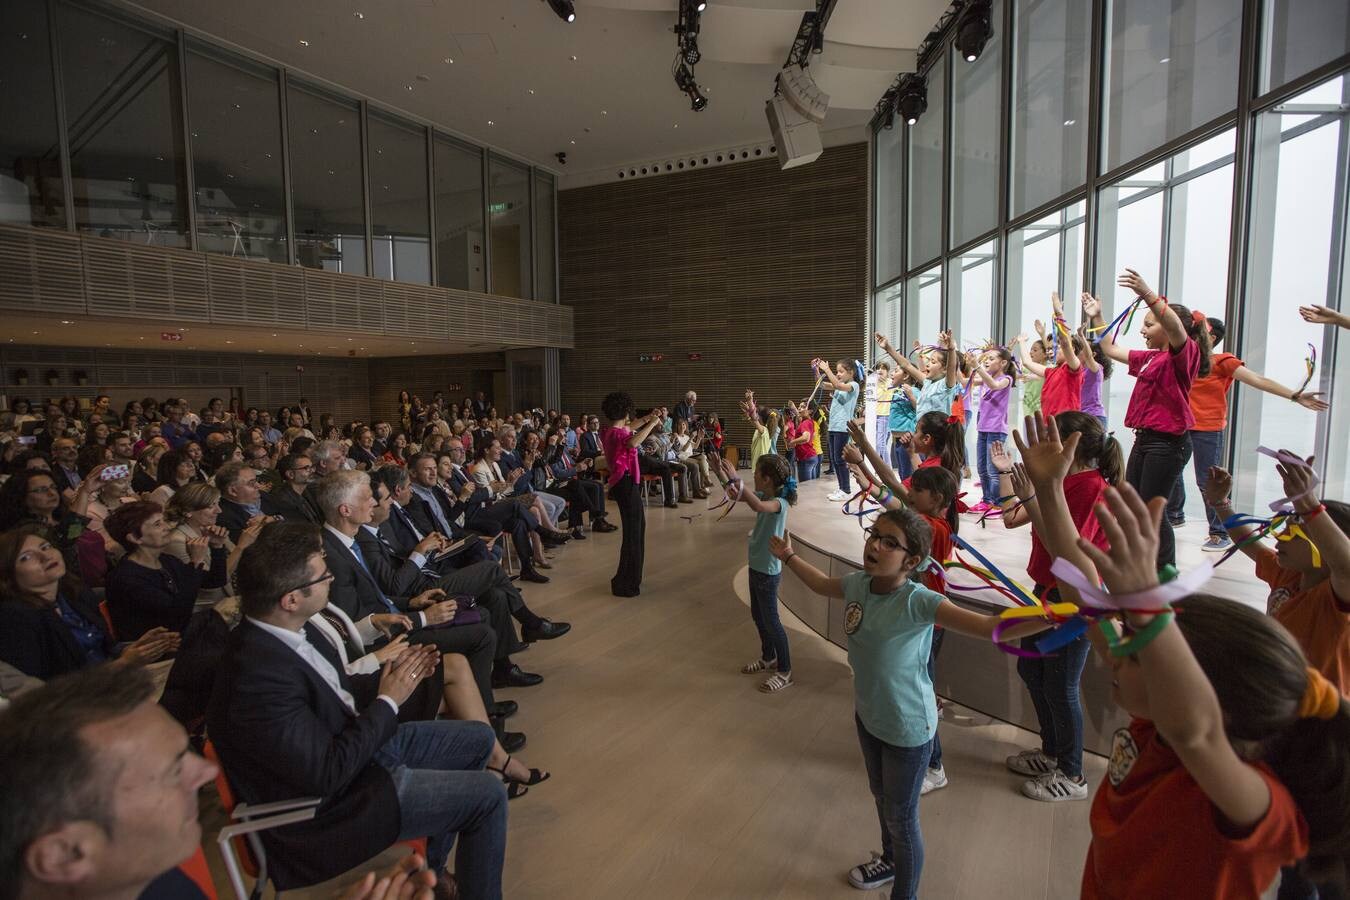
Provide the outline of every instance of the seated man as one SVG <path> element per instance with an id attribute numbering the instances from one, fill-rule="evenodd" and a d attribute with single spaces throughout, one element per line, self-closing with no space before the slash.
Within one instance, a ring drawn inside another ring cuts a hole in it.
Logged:
<path id="1" fill-rule="evenodd" d="M 523 639 L 527 643 L 560 637 L 570 630 L 570 624 L 552 622 L 533 613 L 502 567 L 495 562 L 484 561 L 471 564 L 445 574 L 426 568 L 427 555 L 449 544 L 448 539 L 438 534 L 426 535 L 407 557 L 398 554 L 390 543 L 377 530 L 391 515 L 392 496 L 381 478 L 372 478 L 370 486 L 375 500 L 371 521 L 361 525 L 355 536 L 364 558 L 381 589 L 391 595 L 414 595 L 437 588 L 451 595 L 470 595 L 489 613 L 497 638 L 494 669 L 494 687 L 525 686 L 539 683 L 542 677 L 525 672 L 510 662 L 510 653 L 519 646 L 512 620 L 521 622 Z"/>
<path id="2" fill-rule="evenodd" d="M 315 466 L 306 454 L 292 453 L 283 456 L 278 462 L 276 468 L 283 482 L 271 491 L 263 495 L 261 500 L 263 513 L 270 516 L 279 516 L 288 521 L 318 524 L 322 521 L 316 515 L 314 509 L 305 499 L 305 492 L 312 480 Z"/>
<path id="3" fill-rule="evenodd" d="M 273 522 L 241 556 L 236 576 L 245 620 L 234 631 L 207 710 L 207 727 L 239 800 L 255 805 L 306 796 L 323 798 L 313 819 L 262 833 L 272 878 L 280 890 L 312 885 L 358 865 L 399 840 L 428 837 L 427 864 L 440 879 L 457 834 L 456 877 L 465 897 L 499 898 L 507 815 L 505 790 L 500 780 L 482 770 L 493 749 L 493 729 L 479 722 L 443 721 L 397 723 L 398 708 L 436 668 L 437 651 L 407 652 L 376 675 L 347 675 L 333 646 L 308 620 L 327 605 L 333 575 L 327 568 L 317 527 Z"/>
<path id="4" fill-rule="evenodd" d="M 433 644 L 443 653 L 459 653 L 468 658 L 486 709 L 493 710 L 492 675 L 497 639 L 489 621 L 445 627 L 457 613 L 455 601 L 447 600 L 439 589 L 429 589 L 415 596 L 386 594 L 377 581 L 360 550 L 355 537 L 361 525 L 370 522 L 375 505 L 368 474 L 354 470 L 333 473 L 313 484 L 309 490 L 326 516 L 321 537 L 333 579 L 332 601 L 357 623 L 373 615 L 406 613 L 415 627 L 408 640 L 416 644 Z"/>
<path id="5" fill-rule="evenodd" d="M 535 486 L 532 475 L 532 459 L 528 464 L 519 448 L 516 426 L 504 425 L 498 429 L 498 438 L 501 448 L 500 458 L 493 465 L 501 473 L 520 473 L 514 482 L 513 494 L 535 492 Z M 549 525 L 557 528 L 566 504 L 566 500 L 554 494 L 536 494 L 544 505 L 549 518 Z"/>
<path id="6" fill-rule="evenodd" d="M 216 524 L 226 529 L 232 543 L 238 543 L 242 532 L 254 518 L 263 514 L 257 471 L 243 462 L 230 462 L 220 466 L 215 475 L 214 482 L 221 495 L 219 501 L 220 512 Z"/>
<path id="7" fill-rule="evenodd" d="M 0 830 L 0 895 L 16 898 L 69 897 L 150 897 L 188 900 L 206 896 L 175 868 L 198 851 L 202 837 L 197 804 L 198 790 L 215 777 L 216 767 L 190 750 L 186 733 L 155 701 L 155 682 L 144 669 L 100 666 L 65 676 L 16 696 L 0 716 L 0 790 L 6 812 Z"/>

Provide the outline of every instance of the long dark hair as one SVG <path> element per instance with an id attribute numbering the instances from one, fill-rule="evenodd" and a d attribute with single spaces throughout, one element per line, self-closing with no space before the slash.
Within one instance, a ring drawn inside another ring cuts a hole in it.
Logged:
<path id="1" fill-rule="evenodd" d="M 0 534 L 0 598 L 11 599 L 40 608 L 47 608 L 48 604 L 45 599 L 19 586 L 16 577 L 17 559 L 27 537 L 35 536 L 52 544 L 54 549 L 58 549 L 48 530 L 38 523 L 25 523 Z M 77 575 L 68 569 L 62 578 L 59 591 L 68 597 L 78 596 L 82 589 L 82 585 Z"/>
<path id="2" fill-rule="evenodd" d="M 158 485 L 167 485 L 176 490 L 178 486 L 176 478 L 177 467 L 181 464 L 191 460 L 184 451 L 173 449 L 165 452 L 159 459 L 156 472 Z"/>
<path id="3" fill-rule="evenodd" d="M 60 491 L 60 486 L 51 471 L 40 469 L 25 469 L 15 473 L 0 486 L 0 530 L 6 530 L 33 518 L 27 505 L 28 486 L 30 482 L 39 477 L 50 479 L 57 490 L 58 506 L 53 512 L 54 518 L 59 522 L 65 514 L 66 502 Z"/>
<path id="4" fill-rule="evenodd" d="M 774 497 L 780 496 L 788 502 L 789 506 L 797 504 L 797 491 L 794 487 L 786 491 L 782 490 L 790 476 L 790 469 L 785 458 L 775 453 L 765 453 L 758 458 L 755 467 L 756 474 L 761 474 L 770 479 L 773 485 Z"/>
<path id="5" fill-rule="evenodd" d="M 1342 696 L 1337 713 L 1329 719 L 1299 717 L 1299 708 L 1308 684 L 1307 660 L 1293 637 L 1275 619 L 1235 601 L 1199 594 L 1177 603 L 1176 623 L 1214 690 L 1223 713 L 1225 732 L 1242 758 L 1266 762 L 1292 796 L 1309 828 L 1310 852 L 1302 864 L 1313 879 L 1344 882 L 1350 861 L 1350 708 Z"/>
<path id="6" fill-rule="evenodd" d="M 959 479 L 965 463 L 964 432 L 963 425 L 956 417 L 936 411 L 930 411 L 919 417 L 915 430 L 921 430 L 933 440 L 935 448 L 941 460 L 941 465 Z"/>
<path id="7" fill-rule="evenodd" d="M 1080 434 L 1075 461 L 1083 465 L 1096 468 L 1106 482 L 1112 485 L 1119 484 L 1123 478 L 1124 462 L 1121 446 L 1112 434 L 1107 433 L 1095 416 L 1079 411 L 1065 411 L 1054 416 L 1060 434 L 1063 438 L 1074 431 Z"/>
<path id="8" fill-rule="evenodd" d="M 1178 303 L 1171 303 L 1170 308 L 1180 319 L 1188 337 L 1196 342 L 1200 350 L 1200 361 L 1198 375 L 1205 376 L 1209 374 L 1211 367 L 1212 341 L 1208 326 L 1202 313 L 1194 313 L 1187 307 Z"/>
<path id="9" fill-rule="evenodd" d="M 915 470 L 911 478 L 911 489 L 928 491 L 937 494 L 941 499 L 944 516 L 953 534 L 958 533 L 960 520 L 955 501 L 959 488 L 959 476 L 944 467 L 926 467 Z"/>

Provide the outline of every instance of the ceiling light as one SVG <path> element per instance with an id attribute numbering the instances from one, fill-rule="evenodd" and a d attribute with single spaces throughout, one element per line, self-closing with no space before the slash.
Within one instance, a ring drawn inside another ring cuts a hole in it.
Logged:
<path id="1" fill-rule="evenodd" d="M 495 124 L 496 123 L 492 120 L 488 120 L 487 124 L 489 125 L 487 126 L 494 126 Z"/>
<path id="2" fill-rule="evenodd" d="M 1072 126 L 1076 124 L 1076 119 L 1068 119 L 1064 121 L 1064 126 Z"/>
<path id="3" fill-rule="evenodd" d="M 404 84 L 405 90 L 411 92 L 415 90 L 414 85 L 410 84 Z"/>
<path id="4" fill-rule="evenodd" d="M 353 13 L 354 17 L 358 19 L 364 19 L 364 14 L 358 11 Z"/>
<path id="5" fill-rule="evenodd" d="M 570 58 L 571 61 L 578 61 L 578 57 L 575 55 L 571 55 Z"/>
<path id="6" fill-rule="evenodd" d="M 71 320 L 61 320 L 61 324 L 64 325 L 72 325 L 75 323 Z"/>
<path id="7" fill-rule="evenodd" d="M 454 63 L 453 58 L 449 57 L 445 57 L 442 61 L 443 63 L 448 65 Z"/>
<path id="8" fill-rule="evenodd" d="M 233 341 L 228 339 L 226 341 L 225 339 L 225 344 L 230 345 L 228 344 L 233 344 Z"/>
<path id="9" fill-rule="evenodd" d="M 955 48 L 969 62 L 976 61 L 993 35 L 991 7 L 990 0 L 973 0 L 962 13 L 956 27 Z"/>
<path id="10" fill-rule="evenodd" d="M 691 104 L 691 109 L 695 111 L 701 111 L 707 107 L 707 99 L 700 91 L 692 70 L 685 62 L 681 61 L 675 68 L 674 77 L 678 88 L 689 97 Z"/>
<path id="11" fill-rule="evenodd" d="M 901 81 L 896 92 L 895 106 L 897 111 L 909 125 L 914 125 L 927 109 L 927 82 L 926 77 L 909 72 Z"/>
<path id="12" fill-rule="evenodd" d="M 308 40 L 302 39 L 300 41 L 299 39 L 299 44 L 304 47 L 308 47 L 310 45 Z"/>
<path id="13" fill-rule="evenodd" d="M 1165 64 L 1169 62 L 1170 62 L 1170 57 L 1164 57 L 1159 60 L 1160 65 L 1161 64 Z"/>
<path id="14" fill-rule="evenodd" d="M 696 11 L 701 12 L 706 10 L 707 3 L 703 0 L 699 0 L 696 4 Z"/>
<path id="15" fill-rule="evenodd" d="M 575 6 L 573 0 L 546 0 L 549 6 L 555 13 L 560 18 L 566 22 L 571 23 L 575 21 Z"/>

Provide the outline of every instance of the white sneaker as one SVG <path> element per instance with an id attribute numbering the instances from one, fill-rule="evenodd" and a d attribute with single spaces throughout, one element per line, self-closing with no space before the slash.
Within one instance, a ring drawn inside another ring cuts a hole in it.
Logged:
<path id="1" fill-rule="evenodd" d="M 949 782 L 943 767 L 935 768 L 928 768 L 925 774 L 921 791 L 921 795 L 925 795 L 931 792 L 948 786 Z"/>
<path id="2" fill-rule="evenodd" d="M 1040 749 L 1024 751 L 1006 758 L 1005 763 L 1008 769 L 1017 774 L 1026 776 L 1039 777 L 1057 769 L 1057 760 L 1049 757 Z"/>
<path id="3" fill-rule="evenodd" d="M 838 489 L 827 496 L 827 500 L 835 502 L 840 502 L 848 499 L 851 495 Z"/>
<path id="4" fill-rule="evenodd" d="M 1074 780 L 1057 769 L 1026 782 L 1022 786 L 1022 793 L 1029 798 L 1049 802 L 1086 799 L 1088 795 L 1088 788 L 1085 781 L 1080 782 Z"/>

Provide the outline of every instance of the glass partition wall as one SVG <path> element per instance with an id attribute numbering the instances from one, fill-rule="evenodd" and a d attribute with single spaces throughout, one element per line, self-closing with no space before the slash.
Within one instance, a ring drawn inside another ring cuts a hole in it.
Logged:
<path id="1" fill-rule="evenodd" d="M 1324 391 L 1333 407 L 1321 415 L 1245 385 L 1234 386 L 1223 460 L 1235 471 L 1238 508 L 1258 508 L 1281 494 L 1276 474 L 1254 451 L 1257 446 L 1281 446 L 1318 457 L 1328 496 L 1344 498 L 1350 487 L 1350 331 L 1306 324 L 1296 309 L 1311 302 L 1350 312 L 1346 288 L 1350 262 L 1350 13 L 1343 2 L 1260 0 L 1004 0 L 993 4 L 994 36 L 973 62 L 945 45 L 924 56 L 928 110 L 911 126 L 900 117 L 873 132 L 874 288 L 872 318 L 898 348 L 932 341 L 940 327 L 953 328 L 962 346 L 1009 342 L 1051 319 L 1051 291 L 1063 295 L 1070 325 L 1081 322 L 1078 297 L 1086 289 L 1101 297 L 1109 319 L 1133 298 L 1115 285 L 1122 268 L 1135 268 L 1164 296 L 1228 323 L 1222 350 L 1291 389 L 1302 385 L 1314 349 L 1318 366 L 1308 390 Z M 1118 364 L 1103 389 L 1108 418 L 1128 453 L 1133 438 L 1122 419 L 1135 380 Z M 1199 519 L 1203 510 L 1188 470 L 1187 518 Z M 1129 348 L 1142 347 L 1138 317 L 1121 340 Z"/>
<path id="2" fill-rule="evenodd" d="M 555 175 L 450 136 L 433 126 L 342 91 L 311 84 L 306 76 L 94 0 L 4 0 L 0 8 L 0 174 L 0 223 L 59 228 L 138 243 L 183 248 L 337 272 L 557 302 Z"/>

